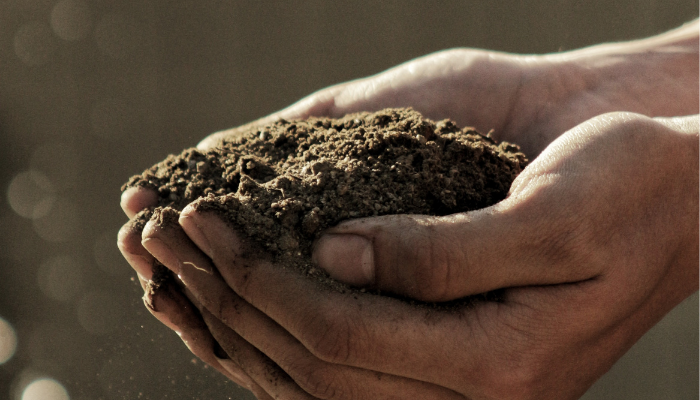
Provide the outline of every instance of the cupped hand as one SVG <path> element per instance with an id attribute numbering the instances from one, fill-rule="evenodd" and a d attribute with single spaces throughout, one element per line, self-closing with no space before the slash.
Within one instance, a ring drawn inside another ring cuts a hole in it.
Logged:
<path id="1" fill-rule="evenodd" d="M 349 112 L 374 111 L 389 107 L 411 107 L 434 120 L 450 118 L 460 126 L 472 126 L 483 132 L 493 131 L 495 139 L 510 141 L 520 145 L 525 153 L 534 158 L 559 135 L 588 119 L 607 112 L 625 111 L 638 113 L 652 117 L 696 114 L 698 107 L 697 51 L 687 50 L 697 46 L 697 33 L 689 26 L 656 38 L 629 43 L 601 45 L 565 53 L 542 55 L 522 55 L 475 49 L 455 49 L 437 52 L 405 63 L 376 75 L 332 86 L 314 93 L 284 109 L 246 125 L 210 135 L 197 145 L 202 149 L 210 148 L 223 139 L 237 135 L 251 127 L 269 124 L 281 118 L 289 120 L 317 116 L 341 117 Z M 677 37 L 690 34 L 690 39 Z"/>
<path id="2" fill-rule="evenodd" d="M 292 270 L 249 256 L 248 244 L 217 215 L 186 208 L 179 219 L 185 234 L 149 223 L 143 234 L 143 246 L 157 259 L 181 277 L 215 339 L 238 367 L 271 397 L 341 399 L 380 398 L 558 399 L 577 398 L 669 310 L 698 288 L 698 117 L 655 120 L 635 114 L 616 113 L 596 117 L 570 130 L 550 145 L 516 180 L 507 199 L 487 209 L 444 217 L 398 216 L 349 221 L 331 230 L 315 247 L 315 261 L 333 276 L 388 293 L 434 303 L 499 289 L 500 301 L 484 301 L 459 308 L 444 309 L 412 304 L 396 298 L 360 292 L 341 293 L 326 288 Z"/>
<path id="3" fill-rule="evenodd" d="M 606 44 L 557 54 L 537 55 L 522 55 L 475 49 L 452 49 L 420 57 L 373 76 L 328 87 L 306 97 L 284 109 L 243 126 L 212 134 L 197 144 L 200 149 L 210 149 L 223 139 L 237 136 L 254 126 L 262 126 L 283 118 L 290 120 L 316 116 L 339 117 L 351 112 L 374 111 L 389 107 L 412 107 L 427 117 L 435 120 L 450 118 L 460 126 L 472 126 L 483 132 L 493 131 L 494 138 L 514 142 L 532 159 L 562 133 L 588 119 L 606 112 L 623 111 L 639 113 L 650 117 L 688 115 L 698 113 L 698 89 L 697 20 L 680 28 L 658 36 L 633 42 Z M 129 218 L 157 200 L 151 191 L 132 188 L 123 193 L 121 204 Z"/>
<path id="4" fill-rule="evenodd" d="M 411 106 L 433 119 L 450 118 L 462 125 L 470 124 L 483 131 L 494 129 L 495 138 L 517 142 L 533 158 L 562 132 L 599 113 L 614 110 L 636 111 L 649 115 L 679 115 L 697 112 L 697 56 L 683 47 L 689 39 L 684 37 L 677 41 L 679 34 L 665 35 L 633 45 L 605 45 L 558 55 L 524 56 L 478 50 L 464 49 L 441 52 L 412 61 L 375 76 L 324 89 L 281 111 L 243 127 L 215 134 L 200 143 L 199 148 L 211 147 L 223 137 L 235 135 L 251 125 L 262 125 L 280 118 L 293 119 L 315 115 L 339 116 L 348 112 L 378 109 L 391 106 Z M 263 398 L 266 392 L 237 367 L 216 359 L 216 342 L 208 330 L 230 333 L 205 310 L 197 312 L 185 295 L 194 300 L 193 293 L 174 291 L 146 291 L 146 304 L 154 315 L 181 335 L 193 352 Z M 120 232 L 119 245 L 124 255 L 138 273 L 144 289 L 148 289 L 155 257 L 141 245 L 143 227 L 130 222 Z M 391 284 L 376 268 L 358 277 L 366 283 L 380 287 L 385 284 L 397 286 L 386 290 L 430 300 L 445 299 L 458 292 L 433 293 L 420 288 L 409 289 L 411 278 L 404 272 L 391 272 L 404 279 L 402 284 Z M 155 205 L 158 199 L 154 192 L 141 188 L 131 188 L 122 195 L 122 207 L 130 218 L 141 210 Z M 416 217 L 399 218 L 394 222 L 400 226 L 418 230 L 444 220 Z M 373 234 L 391 226 L 382 219 L 341 227 L 335 233 L 362 225 L 366 231 Z M 315 256 L 323 264 L 332 253 L 333 241 L 325 238 L 326 248 Z M 416 268 L 414 279 L 427 279 L 434 284 L 441 278 Z M 335 268 L 335 274 L 341 280 L 352 274 L 352 268 Z M 476 281 L 466 292 L 484 290 L 491 286 Z M 364 237 L 357 234 L 347 244 L 361 247 Z M 372 262 L 381 262 L 391 255 L 372 253 Z M 469 216 L 490 221 L 488 213 Z M 469 255 L 470 259 L 488 258 L 485 252 L 480 255 Z M 571 270 L 560 277 L 579 278 Z M 486 268 L 480 268 L 484 275 L 492 275 Z M 433 242 L 438 250 L 443 247 L 443 243 Z M 275 365 L 268 360 L 265 365 Z"/>

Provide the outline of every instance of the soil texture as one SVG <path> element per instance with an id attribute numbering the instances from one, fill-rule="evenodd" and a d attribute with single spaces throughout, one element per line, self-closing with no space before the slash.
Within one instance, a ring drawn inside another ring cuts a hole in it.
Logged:
<path id="1" fill-rule="evenodd" d="M 140 214 L 140 219 L 158 218 L 162 221 L 176 221 L 178 212 L 192 202 L 198 209 L 212 209 L 222 214 L 239 233 L 250 239 L 262 253 L 285 265 L 295 265 L 308 273 L 313 270 L 310 260 L 313 243 L 325 229 L 348 219 L 394 214 L 446 215 L 490 206 L 505 198 L 513 180 L 529 162 L 517 145 L 497 141 L 470 128 L 459 128 L 450 120 L 433 122 L 412 109 L 386 109 L 378 112 L 350 114 L 339 119 L 317 118 L 295 121 L 281 120 L 267 127 L 252 129 L 207 151 L 188 149 L 177 155 L 172 155 L 128 181 L 121 189 L 137 186 L 154 189 L 159 195 L 158 209 Z"/>

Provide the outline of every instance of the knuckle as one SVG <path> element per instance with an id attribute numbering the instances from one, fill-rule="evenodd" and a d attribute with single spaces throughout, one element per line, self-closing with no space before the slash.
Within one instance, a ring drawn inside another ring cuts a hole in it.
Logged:
<path id="1" fill-rule="evenodd" d="M 349 365 L 355 365 L 362 361 L 366 361 L 373 357 L 372 345 L 376 340 L 366 324 L 360 303 L 352 303 L 357 306 L 339 307 L 335 302 L 328 302 L 321 307 L 308 322 L 302 330 L 302 341 L 310 352 L 320 360 L 334 364 Z"/>
<path id="2" fill-rule="evenodd" d="M 419 300 L 428 301 L 438 301 L 449 300 L 449 284 L 452 278 L 452 274 L 454 266 L 450 259 L 451 257 L 450 251 L 445 241 L 437 235 L 437 232 L 427 232 L 424 238 L 422 247 L 414 246 L 420 252 L 412 258 L 415 262 L 409 282 L 414 282 L 413 289 L 409 295 Z"/>
<path id="3" fill-rule="evenodd" d="M 436 301 L 444 298 L 451 270 L 447 242 L 441 235 L 440 230 L 436 228 L 431 220 L 413 216 L 393 216 L 391 231 L 379 227 L 375 228 L 374 237 L 379 238 L 375 243 L 375 250 L 377 246 L 387 254 L 379 262 L 380 266 L 377 270 L 382 271 L 382 289 L 418 300 L 425 301 Z"/>
<path id="4" fill-rule="evenodd" d="M 413 278 L 416 283 L 415 288 L 415 297 L 420 300 L 427 301 L 436 301 L 444 296 L 446 285 L 447 276 L 449 275 L 449 264 L 442 260 L 437 260 L 429 255 L 424 255 L 421 263 L 414 268 Z"/>
<path id="5" fill-rule="evenodd" d="M 306 392 L 315 398 L 324 399 L 342 399 L 351 398 L 346 395 L 346 391 L 343 386 L 335 370 L 317 361 L 307 361 L 302 362 L 304 364 L 291 375 L 297 384 Z"/>
<path id="6" fill-rule="evenodd" d="M 336 315 L 327 315 L 328 313 L 321 312 L 316 314 L 306 325 L 302 338 L 302 342 L 306 344 L 310 352 L 321 360 L 333 363 L 346 363 L 351 359 L 350 327 L 345 317 Z"/>

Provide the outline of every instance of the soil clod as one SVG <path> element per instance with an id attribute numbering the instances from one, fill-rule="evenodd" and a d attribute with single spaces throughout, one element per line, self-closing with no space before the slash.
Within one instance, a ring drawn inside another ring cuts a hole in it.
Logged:
<path id="1" fill-rule="evenodd" d="M 240 234 L 249 239 L 262 253 L 278 262 L 296 266 L 307 272 L 319 270 L 311 267 L 310 257 L 313 243 L 325 229 L 348 219 L 393 214 L 445 215 L 488 207 L 505 198 L 512 182 L 528 163 L 518 146 L 504 142 L 499 143 L 471 128 L 459 128 L 450 120 L 433 122 L 412 109 L 386 109 L 375 113 L 355 113 L 338 119 L 314 118 L 298 121 L 281 120 L 269 126 L 253 129 L 208 151 L 192 148 L 171 156 L 129 180 L 122 189 L 138 186 L 154 189 L 159 195 L 159 208 L 169 210 L 152 212 L 153 217 L 173 221 L 173 214 L 192 202 L 198 209 L 215 210 L 223 215 Z"/>

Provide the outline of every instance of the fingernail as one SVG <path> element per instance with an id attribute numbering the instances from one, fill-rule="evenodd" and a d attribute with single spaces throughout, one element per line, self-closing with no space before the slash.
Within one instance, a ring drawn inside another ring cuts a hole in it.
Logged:
<path id="1" fill-rule="evenodd" d="M 365 237 L 352 234 L 328 234 L 321 237 L 317 243 L 313 256 L 313 261 L 333 278 L 345 283 L 356 286 L 365 286 L 372 285 L 375 279 L 374 256 L 372 243 Z"/>
<path id="2" fill-rule="evenodd" d="M 209 239 L 199 225 L 195 223 L 193 218 L 189 216 L 193 209 L 189 204 L 181 213 L 179 220 L 180 225 L 184 227 L 187 226 L 187 234 L 193 242 L 195 242 L 200 249 L 211 258 L 213 257 Z"/>
<path id="3" fill-rule="evenodd" d="M 131 187 L 122 193 L 120 201 L 120 205 L 127 216 L 131 218 L 137 213 L 145 208 L 152 207 L 158 202 L 158 193 L 152 189 L 148 189 L 144 187 Z"/>

